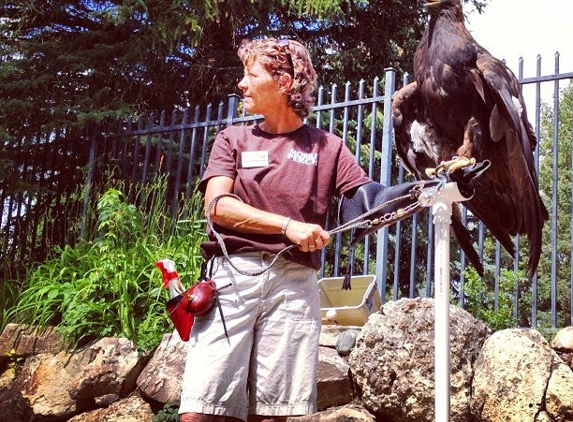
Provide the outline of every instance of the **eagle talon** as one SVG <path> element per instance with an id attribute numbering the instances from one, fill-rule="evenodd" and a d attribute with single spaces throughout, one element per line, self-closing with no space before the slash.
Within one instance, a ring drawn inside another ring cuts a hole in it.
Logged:
<path id="1" fill-rule="evenodd" d="M 460 170 L 467 167 L 475 166 L 476 162 L 476 159 L 472 157 L 471 158 L 465 157 L 459 157 L 450 161 L 447 169 L 447 173 L 449 174 L 455 171 Z"/>
<path id="2" fill-rule="evenodd" d="M 430 178 L 431 178 L 435 177 L 436 173 L 436 168 L 426 168 L 425 171 L 426 176 Z"/>
<path id="3" fill-rule="evenodd" d="M 425 171 L 426 176 L 433 179 L 434 178 L 441 172 L 442 172 L 443 165 L 443 161 L 440 165 L 434 168 L 426 168 Z"/>
<path id="4" fill-rule="evenodd" d="M 428 177 L 433 178 L 444 171 L 448 175 L 458 170 L 468 167 L 474 166 L 476 163 L 476 159 L 472 157 L 471 158 L 461 156 L 463 157 L 455 157 L 451 160 L 447 161 L 443 161 L 435 168 L 429 168 L 425 169 L 425 172 Z"/>

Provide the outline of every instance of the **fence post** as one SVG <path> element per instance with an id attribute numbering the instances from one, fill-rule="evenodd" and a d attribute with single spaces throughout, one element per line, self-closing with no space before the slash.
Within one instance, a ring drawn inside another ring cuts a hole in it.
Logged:
<path id="1" fill-rule="evenodd" d="M 381 162 L 380 183 L 387 186 L 391 185 L 392 147 L 393 140 L 392 113 L 392 98 L 395 91 L 395 87 L 396 71 L 391 68 L 385 68 L 384 98 L 383 119 L 383 125 L 381 155 Z M 388 241 L 389 237 L 388 226 L 378 231 L 377 237 L 376 254 L 376 278 L 382 302 L 385 303 L 388 252 Z"/>
<path id="2" fill-rule="evenodd" d="M 228 95 L 228 101 L 227 122 L 227 126 L 231 126 L 232 125 L 234 120 L 238 115 L 237 110 L 240 97 L 238 94 L 234 93 Z"/>

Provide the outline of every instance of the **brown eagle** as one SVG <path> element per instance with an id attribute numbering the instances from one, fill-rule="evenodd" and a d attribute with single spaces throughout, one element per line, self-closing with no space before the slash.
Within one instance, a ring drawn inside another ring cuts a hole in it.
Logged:
<path id="1" fill-rule="evenodd" d="M 429 14 L 429 23 L 415 53 L 414 60 L 415 81 L 398 90 L 393 101 L 393 123 L 397 150 L 404 167 L 420 179 L 431 177 L 432 169 L 444 164 L 453 170 L 471 160 L 491 161 L 491 167 L 472 183 L 476 194 L 463 204 L 480 220 L 511 255 L 515 257 L 515 248 L 511 235 L 524 234 L 528 237 L 529 251 L 528 271 L 531 278 L 535 272 L 540 258 L 543 224 L 548 218 L 548 213 L 540 197 L 534 159 L 534 152 L 537 141 L 526 114 L 526 109 L 517 79 L 504 63 L 494 57 L 474 40 L 465 25 L 461 0 L 426 0 L 425 5 Z M 459 207 L 455 207 L 451 226 L 455 236 L 473 266 L 483 275 L 483 268 L 472 242 L 471 236 L 462 223 Z"/>

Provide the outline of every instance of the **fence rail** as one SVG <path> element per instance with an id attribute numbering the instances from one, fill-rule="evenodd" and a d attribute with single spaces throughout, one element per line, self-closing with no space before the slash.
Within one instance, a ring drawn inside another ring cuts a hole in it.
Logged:
<path id="1" fill-rule="evenodd" d="M 81 219 L 88 211 L 88 202 L 94 186 L 105 177 L 105 172 L 112 168 L 115 176 L 131 182 L 149 182 L 160 174 L 168 174 L 172 213 L 175 218 L 180 211 L 180 200 L 188 201 L 193 193 L 195 183 L 202 175 L 214 135 L 225 126 L 250 123 L 262 117 L 244 115 L 239 97 L 231 94 L 226 103 L 145 116 L 112 123 L 104 129 L 87 130 L 80 134 L 58 131 L 4 145 L 0 159 L 7 165 L 0 175 L 5 181 L 18 179 L 20 183 L 2 183 L 0 193 L 0 257 L 4 263 L 42 261 L 52 246 L 76 243 L 86 231 Z M 532 284 L 527 284 L 521 274 L 525 264 L 519 254 L 515 261 L 492 240 L 485 228 L 464 210 L 464 218 L 476 240 L 476 247 L 486 266 L 486 283 L 493 285 L 493 295 L 482 299 L 497 309 L 506 298 L 508 271 L 511 285 L 511 305 L 517 325 L 536 327 L 555 327 L 573 324 L 573 266 L 573 248 L 565 253 L 557 246 L 559 240 L 571 243 L 573 218 L 566 233 L 557 231 L 558 210 L 566 206 L 571 214 L 571 183 L 573 168 L 559 168 L 559 157 L 541 160 L 538 149 L 536 160 L 540 169 L 551 174 L 551 183 L 544 197 L 552 214 L 544 236 L 544 259 Z M 386 185 L 410 180 L 399 164 L 394 150 L 391 120 L 391 101 L 396 88 L 396 72 L 387 68 L 384 78 L 352 85 L 321 87 L 317 93 L 317 102 L 307 123 L 333 132 L 342 138 L 371 178 Z M 433 295 L 433 241 L 433 226 L 425 211 L 409 219 L 379 231 L 376 236 L 369 236 L 360 244 L 354 256 L 349 256 L 347 235 L 338 235 L 330 247 L 322 251 L 323 264 L 319 276 L 336 276 L 344 274 L 351 262 L 355 274 L 376 274 L 383 300 Z M 572 136 L 571 121 L 559 121 L 560 85 L 573 78 L 573 73 L 559 73 L 557 55 L 555 74 L 541 75 L 539 58 L 536 76 L 524 78 L 522 60 L 517 72 L 528 106 L 529 116 L 545 155 L 549 151 L 556 155 L 563 136 Z M 468 284 L 465 255 L 453 244 L 451 266 L 453 290 L 460 305 L 466 306 Z M 552 121 L 548 122 L 540 93 L 549 84 L 553 84 L 553 95 L 547 106 Z M 567 195 L 556 195 L 560 181 L 569 180 L 567 204 L 559 204 Z M 328 229 L 336 225 L 336 204 L 333 200 Z M 516 237 L 517 250 L 523 246 Z M 535 92 L 526 92 L 532 86 Z"/>

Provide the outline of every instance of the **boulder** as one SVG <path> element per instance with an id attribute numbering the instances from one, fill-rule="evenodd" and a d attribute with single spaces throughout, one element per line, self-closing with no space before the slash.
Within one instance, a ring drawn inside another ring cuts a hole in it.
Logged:
<path id="1" fill-rule="evenodd" d="M 143 396 L 161 403 L 175 402 L 179 402 L 181 393 L 183 376 L 187 352 L 187 343 L 181 340 L 176 330 L 171 334 L 165 334 L 162 339 L 161 343 L 155 351 L 152 357 L 137 379 L 137 385 Z"/>
<path id="2" fill-rule="evenodd" d="M 485 342 L 475 366 L 475 372 L 472 387 L 472 397 L 471 406 L 476 416 L 483 421 L 569 421 L 573 420 L 573 392 L 570 387 L 573 383 L 573 373 L 550 347 L 547 341 L 538 331 L 527 329 L 507 329 L 496 332 Z"/>
<path id="3" fill-rule="evenodd" d="M 572 326 L 566 327 L 558 331 L 551 343 L 551 347 L 556 350 L 560 351 L 569 352 L 573 352 L 573 328 Z"/>
<path id="4" fill-rule="evenodd" d="M 99 422 L 103 421 L 124 422 L 150 422 L 154 419 L 154 414 L 149 404 L 142 399 L 138 394 L 133 395 L 117 401 L 105 408 L 89 411 L 71 418 L 66 422 Z"/>
<path id="5" fill-rule="evenodd" d="M 573 421 L 573 371 L 566 364 L 557 363 L 554 367 L 547 388 L 545 395 L 545 406 L 546 410 L 553 418 L 557 422 L 562 422 Z"/>
<path id="6" fill-rule="evenodd" d="M 320 347 L 319 352 L 319 360 L 317 370 L 318 374 L 317 385 L 317 406 L 320 411 L 331 407 L 340 406 L 351 402 L 353 398 L 352 386 L 349 377 L 349 369 L 348 365 L 338 354 L 334 349 L 324 347 Z"/>
<path id="7" fill-rule="evenodd" d="M 94 408 L 99 398 L 124 396 L 134 391 L 136 378 L 145 363 L 145 359 L 137 350 L 134 344 L 126 339 L 105 338 L 90 346 L 72 353 L 64 351 L 57 354 L 44 353 L 27 357 L 20 373 L 8 389 L 0 395 L 0 414 L 11 416 L 5 420 L 13 422 L 47 419 L 63 420 L 87 409 Z M 36 415 L 34 420 L 30 415 Z"/>
<path id="8" fill-rule="evenodd" d="M 385 304 L 378 313 L 370 315 L 349 358 L 351 373 L 360 395 L 359 399 L 366 409 L 378 418 L 382 419 L 387 418 L 396 422 L 410 422 L 434 421 L 435 402 L 434 397 L 434 367 L 435 363 L 434 328 L 435 303 L 433 299 L 425 298 L 403 299 Z M 455 306 L 450 306 L 450 355 L 451 369 L 450 406 L 452 422 L 464 422 L 471 420 L 470 405 L 469 401 L 473 374 L 473 365 L 486 338 L 491 334 L 491 330 L 464 310 Z"/>
<path id="9" fill-rule="evenodd" d="M 65 348 L 65 343 L 62 335 L 53 327 L 49 326 L 43 329 L 34 328 L 27 325 L 10 323 L 6 325 L 3 331 L 0 335 L 0 359 L 26 357 L 34 354 L 47 353 L 57 353 Z"/>

